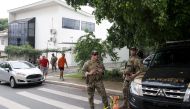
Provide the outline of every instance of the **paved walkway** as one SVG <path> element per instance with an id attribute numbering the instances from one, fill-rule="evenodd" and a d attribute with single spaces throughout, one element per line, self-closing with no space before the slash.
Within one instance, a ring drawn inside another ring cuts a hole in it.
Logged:
<path id="1" fill-rule="evenodd" d="M 58 70 L 57 72 L 52 72 L 50 69 L 47 77 L 46 82 L 54 84 L 64 85 L 74 87 L 82 88 L 86 88 L 85 80 L 79 78 L 65 77 L 64 76 L 64 81 L 59 79 L 59 74 Z M 122 82 L 110 81 L 104 81 L 105 89 L 106 87 L 106 92 L 113 95 L 122 95 Z M 65 72 L 65 75 L 69 75 L 68 74 L 73 72 L 70 71 L 76 71 L 72 69 L 74 68 L 69 68 L 71 69 L 67 69 Z"/>

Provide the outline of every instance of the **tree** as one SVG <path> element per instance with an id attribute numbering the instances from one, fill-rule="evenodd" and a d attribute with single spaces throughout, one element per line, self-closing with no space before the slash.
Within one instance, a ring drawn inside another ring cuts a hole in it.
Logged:
<path id="1" fill-rule="evenodd" d="M 7 29 L 8 29 L 8 19 L 6 18 L 4 19 L 0 19 L 0 31 Z"/>
<path id="2" fill-rule="evenodd" d="M 82 66 L 83 65 L 85 61 L 89 60 L 91 55 L 90 55 L 93 50 L 97 50 L 101 55 L 101 59 L 102 61 L 104 56 L 105 58 L 107 53 L 108 54 L 112 57 L 112 60 L 116 60 L 118 59 L 117 54 L 118 53 L 113 52 L 109 45 L 105 42 L 101 42 L 101 40 L 94 37 L 96 36 L 91 32 L 85 35 L 80 37 L 77 42 L 74 52 L 75 54 L 75 58 L 76 62 L 78 62 L 81 68 Z"/>
<path id="3" fill-rule="evenodd" d="M 95 8 L 94 14 L 98 23 L 100 23 L 102 19 L 107 19 L 114 24 L 111 27 L 108 31 L 109 35 L 107 39 L 110 44 L 114 47 L 118 47 L 121 48 L 125 46 L 129 46 L 128 47 L 136 45 L 137 46 L 158 46 L 164 43 L 169 40 L 182 40 L 189 39 L 190 33 L 190 0 L 66 0 L 69 5 L 71 5 L 77 9 L 80 9 L 80 6 L 84 5 L 88 5 Z"/>

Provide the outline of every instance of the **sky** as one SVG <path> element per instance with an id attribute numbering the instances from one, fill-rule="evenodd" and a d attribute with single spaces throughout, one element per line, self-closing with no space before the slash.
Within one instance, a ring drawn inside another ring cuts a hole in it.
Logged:
<path id="1" fill-rule="evenodd" d="M 8 18 L 8 10 L 16 8 L 22 6 L 33 3 L 41 0 L 0 0 L 0 18 Z"/>
<path id="2" fill-rule="evenodd" d="M 8 18 L 8 10 L 16 8 L 30 4 L 35 3 L 33 2 L 43 1 L 41 0 L 0 0 L 0 18 Z M 89 12 L 90 13 L 91 13 L 93 9 L 88 7 L 83 7 L 82 9 L 85 11 Z"/>

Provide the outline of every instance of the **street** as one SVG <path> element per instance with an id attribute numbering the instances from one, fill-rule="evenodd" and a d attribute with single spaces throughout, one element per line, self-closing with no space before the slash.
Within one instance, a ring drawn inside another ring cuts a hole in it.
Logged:
<path id="1" fill-rule="evenodd" d="M 4 83 L 0 85 L 0 109 L 47 109 L 89 109 L 88 98 L 88 97 L 87 93 L 85 89 L 81 89 L 70 87 L 65 86 L 57 85 L 52 84 L 44 83 L 41 85 L 28 85 L 20 86 L 17 88 L 10 88 L 9 84 L 4 84 Z M 98 109 L 102 109 L 103 105 L 101 101 L 101 100 L 100 96 L 96 94 L 95 97 L 95 108 Z"/>

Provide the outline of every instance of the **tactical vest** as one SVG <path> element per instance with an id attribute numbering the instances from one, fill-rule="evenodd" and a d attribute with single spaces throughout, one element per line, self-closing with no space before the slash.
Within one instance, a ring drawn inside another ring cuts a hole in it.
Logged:
<path id="1" fill-rule="evenodd" d="M 130 57 L 127 64 L 128 71 L 131 72 L 136 73 L 140 68 L 139 64 L 140 60 L 136 57 Z"/>
<path id="2" fill-rule="evenodd" d="M 86 82 L 91 83 L 102 80 L 102 78 L 103 72 L 101 72 L 97 71 L 100 69 L 104 70 L 104 68 L 103 64 L 100 64 L 102 63 L 95 61 L 97 62 L 94 62 L 90 60 L 89 61 L 87 67 L 87 71 L 90 72 L 90 71 L 95 69 L 96 71 L 95 70 L 96 74 L 91 75 L 90 74 L 87 78 L 88 81 Z"/>

